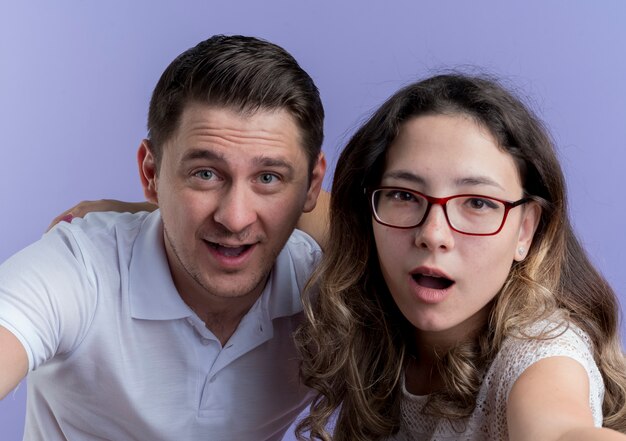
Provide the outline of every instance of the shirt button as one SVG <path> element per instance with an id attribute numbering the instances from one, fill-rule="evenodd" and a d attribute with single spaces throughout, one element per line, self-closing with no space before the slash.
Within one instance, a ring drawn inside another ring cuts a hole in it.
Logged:
<path id="1" fill-rule="evenodd" d="M 202 338 L 201 341 L 202 345 L 206 346 L 210 344 L 210 340 L 206 338 Z"/>

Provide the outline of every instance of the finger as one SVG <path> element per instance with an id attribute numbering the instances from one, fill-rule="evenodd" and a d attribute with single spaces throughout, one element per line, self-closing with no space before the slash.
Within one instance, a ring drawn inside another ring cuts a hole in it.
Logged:
<path id="1" fill-rule="evenodd" d="M 117 201 L 106 199 L 100 199 L 102 200 L 88 201 L 83 201 L 78 204 L 68 211 L 68 213 L 73 215 L 74 218 L 78 217 L 82 218 L 89 213 L 93 212 L 112 211 L 120 211 L 117 206 L 121 203 Z"/>
<path id="2" fill-rule="evenodd" d="M 55 225 L 62 221 L 64 221 L 70 223 L 75 216 L 74 216 L 68 211 L 67 211 L 54 218 L 52 221 L 48 227 L 47 226 L 46 232 L 50 231 Z"/>

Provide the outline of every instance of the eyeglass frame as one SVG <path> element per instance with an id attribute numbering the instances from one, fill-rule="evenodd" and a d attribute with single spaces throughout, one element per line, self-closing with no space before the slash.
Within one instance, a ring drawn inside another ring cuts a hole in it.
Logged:
<path id="1" fill-rule="evenodd" d="M 363 190 L 369 197 L 369 207 L 376 222 L 382 225 L 399 229 L 411 229 L 421 226 L 426 220 L 433 205 L 440 205 L 442 207 L 446 221 L 450 229 L 461 234 L 473 236 L 492 236 L 498 234 L 502 229 L 508 216 L 509 211 L 515 207 L 520 206 L 533 200 L 532 198 L 526 196 L 516 201 L 509 201 L 485 195 L 475 194 L 460 194 L 439 198 L 427 195 L 415 190 L 403 187 L 387 186 L 381 186 Z M 498 229 L 492 233 L 470 233 L 459 230 L 452 225 L 449 219 L 446 205 L 448 201 L 460 197 L 475 197 L 493 200 L 502 203 L 505 209 L 501 223 Z M 410 226 L 398 226 L 386 223 L 379 218 L 374 205 L 374 194 L 380 190 L 398 190 L 407 192 L 424 198 L 428 204 L 421 220 L 417 224 Z"/>

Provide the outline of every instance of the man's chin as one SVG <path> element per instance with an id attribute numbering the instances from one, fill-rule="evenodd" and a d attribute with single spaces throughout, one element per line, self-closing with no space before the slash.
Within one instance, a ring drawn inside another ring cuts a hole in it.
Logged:
<path id="1" fill-rule="evenodd" d="M 248 297 L 259 297 L 265 286 L 269 273 L 267 275 L 253 278 L 247 277 L 240 277 L 244 274 L 222 272 L 219 276 L 207 276 L 204 281 L 197 280 L 202 286 L 208 295 L 215 298 L 228 299 L 240 299 Z"/>

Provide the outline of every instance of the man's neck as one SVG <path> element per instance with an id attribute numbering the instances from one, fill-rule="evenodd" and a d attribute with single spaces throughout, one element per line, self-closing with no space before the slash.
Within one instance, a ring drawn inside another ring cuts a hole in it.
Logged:
<path id="1" fill-rule="evenodd" d="M 219 340 L 223 347 L 234 333 L 242 319 L 261 295 L 262 289 L 258 292 L 253 292 L 241 297 L 231 298 L 223 298 L 212 296 L 208 293 L 200 299 L 195 299 L 181 293 L 181 297 L 205 324 L 205 325 Z"/>
<path id="2" fill-rule="evenodd" d="M 207 328 L 215 335 L 224 346 L 234 333 L 242 319 L 261 295 L 269 277 L 269 273 L 250 291 L 241 295 L 224 293 L 218 294 L 205 285 L 184 266 L 175 249 L 168 238 L 167 233 L 164 227 L 164 244 L 172 279 L 181 298 L 197 315 L 205 324 Z"/>

